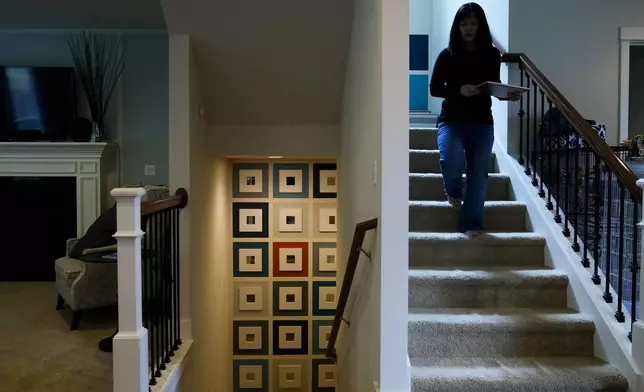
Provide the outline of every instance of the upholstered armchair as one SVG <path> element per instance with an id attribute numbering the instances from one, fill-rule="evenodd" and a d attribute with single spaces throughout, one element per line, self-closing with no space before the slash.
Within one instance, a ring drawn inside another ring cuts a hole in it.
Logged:
<path id="1" fill-rule="evenodd" d="M 117 262 L 86 262 L 77 258 L 68 257 L 70 253 L 80 239 L 68 239 L 66 249 L 66 255 L 56 260 L 55 265 L 56 280 L 55 284 L 58 292 L 58 299 L 56 309 L 60 311 L 66 303 L 72 310 L 74 314 L 70 330 L 77 330 L 83 310 L 113 305 L 117 304 Z M 116 252 L 116 245 L 108 247 L 84 250 L 83 254 L 87 255 L 98 252 Z"/>

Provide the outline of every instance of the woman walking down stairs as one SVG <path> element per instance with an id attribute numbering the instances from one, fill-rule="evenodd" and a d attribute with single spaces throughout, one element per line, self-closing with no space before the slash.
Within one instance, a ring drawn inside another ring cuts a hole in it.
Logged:
<path id="1" fill-rule="evenodd" d="M 489 177 L 484 216 L 485 235 L 472 238 L 458 232 L 458 209 L 447 203 L 440 171 L 436 130 L 410 130 L 410 177 L 409 328 L 408 351 L 412 367 L 412 392 L 442 391 L 537 392 L 628 391 L 627 381 L 616 369 L 593 356 L 595 327 L 592 319 L 567 307 L 567 275 L 545 265 L 545 238 L 526 229 L 527 211 L 525 204 L 512 200 L 509 177 L 497 172 L 494 155 L 489 164 Z"/>

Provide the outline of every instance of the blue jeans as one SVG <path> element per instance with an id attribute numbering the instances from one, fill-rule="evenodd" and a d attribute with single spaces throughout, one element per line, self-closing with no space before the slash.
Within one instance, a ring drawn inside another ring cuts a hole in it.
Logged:
<path id="1" fill-rule="evenodd" d="M 463 199 L 459 224 L 460 232 L 483 230 L 483 217 L 487 186 L 488 168 L 494 140 L 494 125 L 463 124 L 451 123 L 440 123 L 438 130 L 438 144 L 440 152 L 440 168 L 444 179 L 445 191 L 449 197 Z M 462 193 L 462 174 L 466 173 L 466 190 L 464 199 Z"/>

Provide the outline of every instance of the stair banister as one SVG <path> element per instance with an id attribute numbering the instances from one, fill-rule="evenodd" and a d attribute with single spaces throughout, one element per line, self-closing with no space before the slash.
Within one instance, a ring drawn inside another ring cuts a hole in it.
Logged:
<path id="1" fill-rule="evenodd" d="M 142 318 L 142 278 L 141 255 L 141 239 L 144 233 L 141 229 L 141 198 L 147 192 L 142 188 L 119 188 L 112 190 L 111 195 L 116 199 L 117 209 L 117 231 L 115 235 L 118 245 L 118 320 L 119 330 L 113 341 L 113 372 L 114 392 L 144 392 L 149 390 L 148 365 L 148 331 L 143 327 Z"/>
<path id="2" fill-rule="evenodd" d="M 640 369 L 644 371 L 644 321 L 640 319 L 633 324 L 632 329 L 632 340 L 633 346 L 632 348 L 633 358 Z M 642 274 L 640 269 L 639 279 L 640 278 L 640 307 L 642 306 L 644 298 L 644 290 L 641 289 L 644 285 L 644 274 Z M 641 213 L 642 219 L 639 224 L 639 228 L 643 231 L 640 235 L 640 239 L 644 239 L 644 214 Z M 636 184 L 641 188 L 644 188 L 644 179 L 639 179 Z M 644 255 L 644 240 L 640 240 L 640 244 L 641 248 L 640 255 Z"/>

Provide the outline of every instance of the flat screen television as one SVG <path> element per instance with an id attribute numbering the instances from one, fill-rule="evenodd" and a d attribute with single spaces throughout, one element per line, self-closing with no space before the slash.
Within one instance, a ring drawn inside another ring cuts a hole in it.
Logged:
<path id="1" fill-rule="evenodd" d="M 0 141 L 59 141 L 72 140 L 74 120 L 77 114 L 77 105 L 74 72 L 73 67 L 34 67 L 0 66 Z"/>

